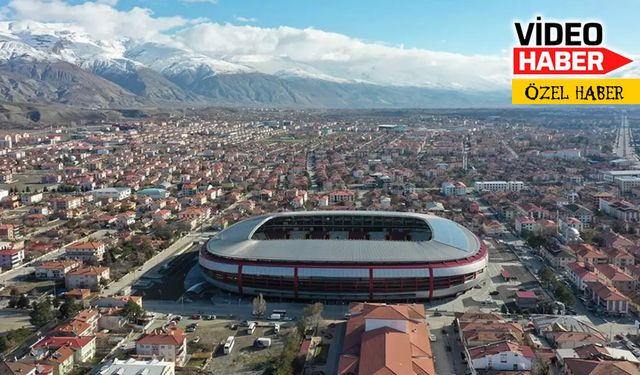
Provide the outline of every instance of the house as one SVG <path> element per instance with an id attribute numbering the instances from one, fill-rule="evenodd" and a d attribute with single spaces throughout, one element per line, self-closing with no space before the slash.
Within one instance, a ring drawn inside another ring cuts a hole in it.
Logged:
<path id="1" fill-rule="evenodd" d="M 50 335 L 58 337 L 72 337 L 89 336 L 94 334 L 95 332 L 91 325 L 87 323 L 77 320 L 71 320 L 65 323 L 62 323 L 53 328 L 49 333 Z"/>
<path id="2" fill-rule="evenodd" d="M 35 276 L 37 279 L 48 280 L 63 280 L 66 273 L 79 267 L 80 263 L 74 260 L 62 260 L 60 261 L 48 261 L 41 264 L 35 267 Z"/>
<path id="3" fill-rule="evenodd" d="M 587 283 L 586 291 L 599 307 L 609 314 L 628 314 L 629 310 L 629 299 L 621 293 L 616 288 L 607 285 L 599 281 L 595 281 Z"/>
<path id="4" fill-rule="evenodd" d="M 612 286 L 623 293 L 630 293 L 635 291 L 638 281 L 618 267 L 610 264 L 598 264 L 593 266 L 595 274 L 608 285 Z"/>
<path id="5" fill-rule="evenodd" d="M 537 226 L 536 222 L 533 218 L 529 217 L 517 217 L 515 220 L 515 228 L 518 233 L 529 232 L 533 233 L 537 232 Z"/>
<path id="6" fill-rule="evenodd" d="M 501 341 L 491 344 L 475 347 L 468 349 L 469 356 L 473 368 L 477 370 L 519 371 L 527 371 L 531 370 L 534 354 L 533 350 L 528 346 L 509 341 Z"/>
<path id="7" fill-rule="evenodd" d="M 579 262 L 568 263 L 567 268 L 570 281 L 581 291 L 584 292 L 586 289 L 586 283 L 591 282 L 598 280 L 597 275 L 593 272 L 587 269 L 584 263 Z"/>
<path id="8" fill-rule="evenodd" d="M 524 309 L 530 309 L 536 307 L 538 302 L 538 298 L 534 291 L 516 291 L 516 303 L 519 308 Z"/>
<path id="9" fill-rule="evenodd" d="M 97 241 L 91 242 L 78 242 L 73 244 L 66 247 L 65 251 L 65 255 L 67 258 L 80 260 L 81 261 L 89 261 L 91 260 L 100 261 L 103 259 L 105 251 L 105 244 Z"/>
<path id="10" fill-rule="evenodd" d="M 124 307 L 126 303 L 130 301 L 135 303 L 141 307 L 142 307 L 142 296 L 126 295 L 123 296 L 116 296 L 102 297 L 95 301 L 95 306 L 102 307 Z"/>
<path id="11" fill-rule="evenodd" d="M 95 336 L 70 337 L 63 337 L 47 336 L 34 344 L 31 348 L 31 351 L 37 359 L 43 359 L 58 360 L 59 363 L 65 362 L 66 368 L 66 358 L 69 353 L 73 357 L 71 361 L 71 366 L 75 363 L 85 363 L 90 361 L 94 358 L 96 350 L 96 340 Z M 55 354 L 63 347 L 71 352 L 62 352 L 59 357 Z"/>
<path id="12" fill-rule="evenodd" d="M 172 362 L 164 361 L 160 361 L 156 359 L 146 360 L 138 360 L 131 358 L 126 360 L 122 360 L 116 359 L 104 365 L 98 372 L 101 375 L 139 375 L 143 374 L 148 375 L 175 375 L 175 364 Z"/>
<path id="13" fill-rule="evenodd" d="M 65 276 L 65 284 L 67 289 L 81 289 L 85 288 L 94 291 L 98 291 L 101 285 L 101 281 L 109 279 L 109 267 L 82 267 L 68 272 Z"/>
<path id="14" fill-rule="evenodd" d="M 126 317 L 122 315 L 122 308 L 114 308 L 111 307 L 107 308 L 100 308 L 100 317 L 98 321 L 98 328 L 101 330 L 106 329 L 110 331 L 117 332 L 125 331 L 127 329 L 128 321 Z"/>
<path id="15" fill-rule="evenodd" d="M 21 203 L 25 205 L 38 203 L 42 201 L 43 197 L 43 193 L 34 193 L 32 194 L 25 194 L 21 196 Z"/>
<path id="16" fill-rule="evenodd" d="M 155 330 L 142 338 L 136 342 L 136 353 L 139 357 L 146 358 L 144 357 L 161 358 L 166 361 L 174 362 L 178 366 L 182 366 L 186 359 L 187 349 L 186 340 L 186 336 L 183 331 L 174 327 L 166 331 L 160 330 Z"/>
<path id="17" fill-rule="evenodd" d="M 63 197 L 56 199 L 52 202 L 55 209 L 58 210 L 70 210 L 78 208 L 82 205 L 82 197 Z"/>
<path id="18" fill-rule="evenodd" d="M 368 303 L 355 303 L 350 305 L 351 316 L 348 321 L 338 365 L 338 374 L 342 375 L 351 374 L 371 375 L 376 374 L 410 374 L 435 375 L 435 367 L 429 337 L 429 330 L 426 320 L 424 305 L 416 304 L 404 304 L 392 305 Z"/>
<path id="19" fill-rule="evenodd" d="M 130 211 L 128 212 L 121 213 L 116 216 L 116 220 L 115 223 L 118 228 L 125 228 L 134 224 L 135 224 L 135 213 Z"/>
<path id="20" fill-rule="evenodd" d="M 16 226 L 12 224 L 0 224 L 0 239 L 2 239 L 11 241 L 15 241 L 20 235 L 19 227 Z"/>
<path id="21" fill-rule="evenodd" d="M 566 358 L 564 362 L 563 375 L 596 375 L 605 374 L 628 375 L 640 375 L 640 371 L 638 368 L 637 364 L 628 361 L 620 360 L 604 361 L 599 359 Z"/>
<path id="22" fill-rule="evenodd" d="M 36 368 L 37 370 L 37 365 L 12 361 L 4 361 L 0 363 L 0 375 L 37 375 Z"/>
<path id="23" fill-rule="evenodd" d="M 630 221 L 637 221 L 640 216 L 640 211 L 632 203 L 625 201 L 599 199 L 599 209 L 606 214 L 614 217 L 621 220 Z"/>
<path id="24" fill-rule="evenodd" d="M 15 268 L 21 264 L 25 258 L 24 249 L 8 248 L 10 249 L 4 249 L 0 250 L 0 268 L 6 270 Z"/>
<path id="25" fill-rule="evenodd" d="M 329 193 L 329 203 L 338 204 L 353 202 L 355 199 L 355 193 L 351 191 L 341 190 L 337 190 L 339 191 L 333 191 Z"/>
<path id="26" fill-rule="evenodd" d="M 131 188 L 123 188 L 117 187 L 119 188 L 107 188 L 94 190 L 90 191 L 94 198 L 99 199 L 110 199 L 120 201 L 129 198 L 131 195 Z"/>

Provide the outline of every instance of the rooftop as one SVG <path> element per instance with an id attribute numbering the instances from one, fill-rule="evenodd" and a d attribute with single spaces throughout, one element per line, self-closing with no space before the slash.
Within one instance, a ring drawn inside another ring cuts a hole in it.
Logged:
<path id="1" fill-rule="evenodd" d="M 207 248 L 209 253 L 222 257 L 236 259 L 257 259 L 269 261 L 293 261 L 355 263 L 367 262 L 376 263 L 387 263 L 434 262 L 465 258 L 475 255 L 480 250 L 480 241 L 471 231 L 452 221 L 435 216 L 411 213 L 368 211 L 307 211 L 280 213 L 254 217 L 238 223 L 226 229 L 208 241 Z M 424 222 L 431 229 L 431 239 L 427 241 L 395 241 L 373 240 L 333 240 L 295 239 L 259 240 L 251 239 L 254 233 L 266 222 L 274 218 L 286 217 L 319 216 L 364 216 L 417 219 Z"/>

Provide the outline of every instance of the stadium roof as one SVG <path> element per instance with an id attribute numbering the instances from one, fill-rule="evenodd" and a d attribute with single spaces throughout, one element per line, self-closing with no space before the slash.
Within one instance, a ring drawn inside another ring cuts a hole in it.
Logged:
<path id="1" fill-rule="evenodd" d="M 220 257 L 244 260 L 253 260 L 279 262 L 358 263 L 403 263 L 447 261 L 466 258 L 474 255 L 480 248 L 480 241 L 471 231 L 452 221 L 435 216 L 412 213 L 377 211 L 306 211 L 279 213 L 254 217 L 235 224 L 220 233 L 207 242 L 207 252 Z M 418 218 L 425 221 L 432 231 L 432 238 L 427 241 L 395 241 L 373 240 L 294 239 L 270 240 L 251 240 L 252 234 L 263 224 L 272 218 L 284 216 L 315 216 L 325 216 L 370 216 Z"/>

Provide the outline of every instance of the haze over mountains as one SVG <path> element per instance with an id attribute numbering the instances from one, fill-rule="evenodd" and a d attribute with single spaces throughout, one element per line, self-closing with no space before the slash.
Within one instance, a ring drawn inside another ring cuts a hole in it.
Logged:
<path id="1" fill-rule="evenodd" d="M 299 107 L 354 108 L 381 107 L 467 107 L 507 105 L 509 101 L 508 91 L 495 89 L 486 79 L 487 89 L 481 90 L 424 81 L 411 85 L 406 82 L 391 83 L 394 78 L 364 71 L 354 72 L 352 68 L 342 70 L 334 65 L 324 67 L 298 61 L 283 55 L 270 57 L 234 56 L 214 58 L 173 42 L 142 42 L 126 38 L 110 40 L 96 39 L 73 25 L 56 23 L 41 23 L 30 21 L 0 21 L 0 100 L 13 103 L 60 104 L 96 108 L 117 108 L 160 105 L 242 105 Z"/>

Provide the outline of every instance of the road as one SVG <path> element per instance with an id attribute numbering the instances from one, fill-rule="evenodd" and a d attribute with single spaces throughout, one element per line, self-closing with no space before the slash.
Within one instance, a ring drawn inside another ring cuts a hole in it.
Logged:
<path id="1" fill-rule="evenodd" d="M 617 137 L 614 143 L 613 152 L 621 158 L 625 158 L 634 163 L 640 162 L 640 159 L 636 153 L 632 136 L 629 126 L 627 115 L 623 115 L 618 131 Z"/>

